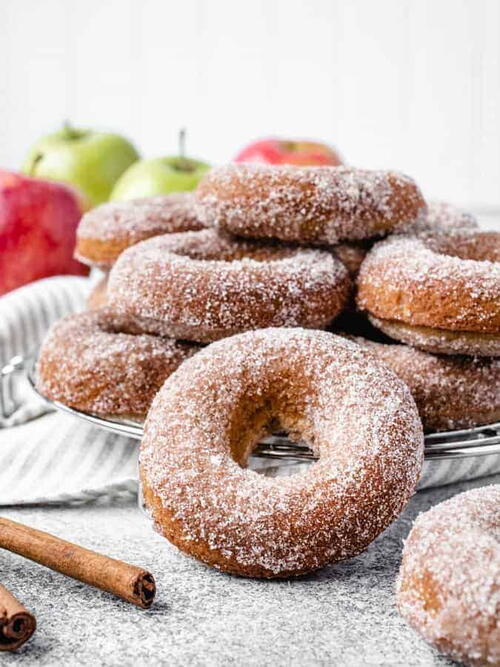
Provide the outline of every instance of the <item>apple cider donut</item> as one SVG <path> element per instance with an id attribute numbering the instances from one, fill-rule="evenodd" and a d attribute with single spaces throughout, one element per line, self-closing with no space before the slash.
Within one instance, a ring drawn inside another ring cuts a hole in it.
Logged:
<path id="1" fill-rule="evenodd" d="M 212 344 L 187 361 L 163 386 L 149 411 L 140 453 L 140 475 L 144 500 L 158 531 L 179 549 L 209 565 L 231 573 L 260 577 L 282 577 L 301 574 L 358 554 L 399 515 L 414 491 L 423 463 L 423 431 L 415 405 L 407 386 L 389 369 L 352 342 L 326 332 L 297 329 L 268 329 L 241 334 Z M 320 458 L 305 471 L 289 477 L 268 478 L 244 467 L 249 455 L 262 436 L 277 427 L 289 432 L 292 438 L 306 441 Z"/>
<path id="2" fill-rule="evenodd" d="M 368 315 L 373 324 L 391 337 L 430 352 L 449 354 L 466 354 L 482 356 L 500 356 L 500 232 L 465 231 L 451 234 L 430 235 L 422 237 L 392 237 L 375 245 L 363 262 L 357 280 L 357 303 Z"/>
<path id="3" fill-rule="evenodd" d="M 208 342 L 247 330 L 272 326 L 303 326 L 307 328 L 323 328 L 342 310 L 350 294 L 351 283 L 345 266 L 330 253 L 324 250 L 273 245 L 241 240 L 218 234 L 214 228 L 202 231 L 163 236 L 150 239 L 130 248 L 121 255 L 111 271 L 107 291 L 107 308 L 110 316 L 120 322 L 120 330 L 132 332 L 141 331 L 181 339 Z"/>
<path id="4" fill-rule="evenodd" d="M 414 398 L 425 429 L 429 431 L 440 431 L 471 427 L 494 422 L 500 419 L 500 359 L 442 355 L 434 355 L 407 345 L 377 342 L 354 336 L 353 340 L 368 350 L 380 361 L 388 365 L 408 386 Z"/>
<path id="5" fill-rule="evenodd" d="M 123 250 L 145 239 L 162 234 L 199 230 L 204 227 L 194 211 L 194 201 L 192 193 L 184 192 L 120 202 L 109 202 L 92 209 L 83 216 L 77 230 L 77 241 L 75 256 L 82 262 L 104 269 L 109 269 Z"/>
<path id="6" fill-rule="evenodd" d="M 196 192 L 201 218 L 210 224 L 237 235 L 254 238 L 271 238 L 306 244 L 335 244 L 345 240 L 360 240 L 390 232 L 406 224 L 417 221 L 425 214 L 426 206 L 420 191 L 412 179 L 397 172 L 360 170 L 350 167 L 314 167 L 270 166 L 246 164 L 233 164 L 211 170 L 201 181 Z"/>
<path id="7" fill-rule="evenodd" d="M 118 416 L 132 418 L 144 418 L 154 396 L 165 380 L 183 361 L 199 349 L 198 345 L 145 335 L 131 335 L 115 332 L 111 326 L 106 326 L 104 317 L 97 312 L 85 312 L 69 315 L 58 322 L 49 330 L 40 351 L 37 367 L 37 389 L 48 398 L 80 410 L 103 416 Z"/>
<path id="8" fill-rule="evenodd" d="M 404 547 L 402 563 L 397 583 L 397 603 L 400 613 L 411 626 L 438 650 L 467 665 L 494 666 L 500 665 L 500 484 L 461 493 L 421 514 L 415 522 Z"/>

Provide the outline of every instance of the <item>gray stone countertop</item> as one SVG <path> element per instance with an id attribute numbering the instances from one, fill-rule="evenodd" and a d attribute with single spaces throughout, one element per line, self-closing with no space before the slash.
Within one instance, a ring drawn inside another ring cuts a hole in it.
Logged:
<path id="1" fill-rule="evenodd" d="M 343 666 L 384 665 L 446 665 L 455 664 L 439 655 L 407 627 L 396 611 L 393 590 L 403 542 L 416 515 L 434 504 L 470 487 L 500 482 L 500 475 L 479 480 L 420 492 L 414 497 L 403 515 L 360 556 L 309 576 L 287 581 L 260 581 L 229 576 L 203 566 L 174 550 L 165 540 L 153 532 L 142 512 L 131 502 L 112 502 L 72 507 L 2 508 L 1 514 L 107 554 L 149 568 L 155 575 L 158 587 L 157 599 L 151 610 L 145 611 L 7 552 L 0 551 L 1 581 L 37 616 L 38 628 L 33 638 L 15 654 L 0 653 L 0 665 L 109 666 L 176 665 L 193 667 L 204 665 L 320 665 Z"/>

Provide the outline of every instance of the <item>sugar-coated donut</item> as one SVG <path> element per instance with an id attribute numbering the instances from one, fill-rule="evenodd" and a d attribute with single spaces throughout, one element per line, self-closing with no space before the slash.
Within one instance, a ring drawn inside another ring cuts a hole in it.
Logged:
<path id="1" fill-rule="evenodd" d="M 100 309 L 104 307 L 106 303 L 106 294 L 107 290 L 108 274 L 106 273 L 94 286 L 87 297 L 86 302 L 86 306 L 88 310 L 96 310 Z"/>
<path id="2" fill-rule="evenodd" d="M 500 665 L 500 484 L 461 493 L 420 515 L 416 520 L 404 547 L 402 563 L 397 584 L 397 604 L 401 614 L 411 626 L 440 651 L 468 665 L 493 667 Z"/>
<path id="3" fill-rule="evenodd" d="M 425 429 L 438 431 L 465 428 L 493 422 L 500 420 L 500 359 L 490 358 L 474 358 L 462 356 L 434 355 L 407 345 L 376 342 L 360 337 L 354 337 L 355 341 L 372 352 L 377 359 L 385 363 L 408 385 L 416 403 Z"/>
<path id="4" fill-rule="evenodd" d="M 467 231 L 458 233 L 430 235 L 421 237 L 395 236 L 375 245 L 363 262 L 357 280 L 357 302 L 359 307 L 367 312 L 372 322 L 391 337 L 432 352 L 450 354 L 469 354 L 483 356 L 497 356 L 500 351 L 500 232 Z"/>
<path id="5" fill-rule="evenodd" d="M 40 351 L 37 367 L 37 388 L 46 397 L 77 409 L 103 416 L 118 416 L 134 418 L 144 418 L 154 396 L 165 380 L 183 361 L 199 349 L 198 345 L 145 335 L 131 335 L 114 332 L 110 326 L 106 327 L 104 318 L 99 312 L 85 312 L 67 316 L 58 322 L 49 330 Z"/>
<path id="6" fill-rule="evenodd" d="M 140 475 L 144 500 L 158 531 L 185 553 L 222 570 L 246 576 L 275 577 L 297 575 L 358 554 L 399 515 L 415 488 L 423 461 L 423 431 L 415 405 L 407 386 L 389 369 L 352 342 L 326 332 L 297 329 L 268 329 L 241 334 L 210 345 L 182 365 L 168 380 L 157 395 L 147 417 L 140 455 Z M 288 477 L 268 478 L 244 467 L 253 448 L 264 434 L 278 427 L 288 432 L 292 438 L 305 440 L 320 458 L 307 471 Z"/>
<path id="7" fill-rule="evenodd" d="M 129 332 L 141 331 L 183 339 L 208 342 L 247 330 L 272 326 L 303 326 L 309 328 L 323 328 L 342 310 L 350 294 L 351 284 L 347 271 L 341 262 L 325 250 L 269 245 L 254 241 L 244 241 L 218 234 L 215 229 L 156 237 L 131 247 L 121 255 L 111 271 L 107 291 L 107 306 L 110 316 L 120 321 L 120 329 Z"/>
<path id="8" fill-rule="evenodd" d="M 196 192 L 201 217 L 205 222 L 235 234 L 252 238 L 271 238 L 307 244 L 335 244 L 345 240 L 359 240 L 383 234 L 420 219 L 425 214 L 426 206 L 420 191 L 412 179 L 397 172 L 360 170 L 350 167 L 304 167 L 233 164 L 211 170 L 201 181 Z"/>
<path id="9" fill-rule="evenodd" d="M 189 192 L 182 192 L 121 202 L 109 202 L 92 209 L 83 216 L 77 230 L 77 241 L 75 255 L 82 262 L 105 269 L 109 268 L 126 248 L 148 238 L 161 234 L 200 230 L 205 227 L 195 212 L 193 195 Z"/>

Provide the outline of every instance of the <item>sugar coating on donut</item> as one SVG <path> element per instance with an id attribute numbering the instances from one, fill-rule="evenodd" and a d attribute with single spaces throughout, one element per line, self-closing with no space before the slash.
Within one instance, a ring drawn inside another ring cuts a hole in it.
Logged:
<path id="1" fill-rule="evenodd" d="M 408 388 L 393 372 L 355 344 L 325 332 L 296 329 L 267 329 L 239 335 L 211 344 L 173 374 L 156 397 L 146 422 L 140 457 L 141 476 L 145 498 L 158 530 L 184 551 L 217 568 L 252 576 L 283 576 L 304 572 L 360 553 L 376 535 L 397 516 L 415 488 L 423 460 L 422 426 Z M 243 467 L 254 445 L 272 426 L 285 428 L 293 438 L 304 438 L 321 458 L 304 472 L 291 477 L 267 478 Z"/>
<path id="2" fill-rule="evenodd" d="M 461 493 L 420 515 L 416 520 L 404 547 L 402 564 L 397 583 L 397 603 L 400 612 L 411 626 L 429 642 L 455 659 L 473 665 L 500 665 L 500 484 Z"/>
<path id="3" fill-rule="evenodd" d="M 400 231 L 407 233 L 424 233 L 455 232 L 460 231 L 473 230 L 478 228 L 478 223 L 475 217 L 468 212 L 450 203 L 438 201 L 440 202 L 429 202 L 428 207 L 427 214 L 416 222 L 406 226 Z"/>
<path id="4" fill-rule="evenodd" d="M 432 229 L 443 229 L 447 231 L 471 229 L 478 229 L 478 224 L 476 218 L 470 213 L 448 202 L 431 202 L 428 206 L 428 212 L 425 220 L 428 226 Z"/>
<path id="5" fill-rule="evenodd" d="M 86 262 L 103 266 L 110 266 L 119 254 L 127 247 L 153 236 L 161 234 L 200 230 L 205 226 L 195 212 L 193 193 L 183 192 L 119 202 L 109 202 L 92 209 L 83 216 L 77 230 L 76 256 Z"/>
<path id="6" fill-rule="evenodd" d="M 368 238 L 418 220 L 425 215 L 426 206 L 421 194 L 411 178 L 396 172 L 362 170 L 349 167 L 311 167 L 303 168 L 286 165 L 276 166 L 245 164 L 232 164 L 212 170 L 202 180 L 196 192 L 200 217 L 210 224 L 243 236 L 262 238 L 276 238 L 287 241 L 322 244 L 334 244 L 344 240 L 356 240 Z"/>
<path id="7" fill-rule="evenodd" d="M 445 234 L 478 229 L 477 220 L 469 213 L 449 203 L 443 202 L 430 202 L 428 206 L 427 214 L 419 218 L 418 222 L 413 222 L 395 230 L 395 233 L 414 234 L 423 235 L 444 233 Z M 363 261 L 369 251 L 377 240 L 377 238 L 363 241 L 345 242 L 334 246 L 330 249 L 346 266 L 352 278 L 356 277 Z"/>
<path id="8" fill-rule="evenodd" d="M 442 329 L 496 333 L 500 331 L 500 233 L 469 231 L 455 234 L 419 237 L 403 236 L 393 236 L 375 245 L 364 260 L 359 273 L 357 302 L 361 308 L 380 318 Z"/>
<path id="9" fill-rule="evenodd" d="M 212 229 L 150 239 L 129 249 L 121 255 L 111 272 L 108 287 L 107 302 L 110 313 L 120 318 L 127 330 L 143 330 L 163 335 L 206 342 L 242 331 L 269 326 L 293 326 L 322 327 L 332 320 L 344 306 L 350 293 L 351 285 L 346 269 L 340 261 L 324 250 L 272 245 L 230 238 Z"/>
<path id="10" fill-rule="evenodd" d="M 165 380 L 183 361 L 199 349 L 197 345 L 146 335 L 131 335 L 115 332 L 98 311 L 70 315 L 57 322 L 49 331 L 40 350 L 37 366 L 37 388 L 46 397 L 76 408 L 101 415 L 117 415 L 143 418 L 154 396 Z"/>
<path id="11" fill-rule="evenodd" d="M 500 420 L 500 359 L 480 358 L 461 356 L 436 356 L 406 345 L 380 343 L 355 336 L 354 341 L 369 350 L 381 361 L 387 364 L 409 387 L 415 400 L 425 428 L 429 430 L 446 430 L 471 427 Z"/>
<path id="12" fill-rule="evenodd" d="M 78 229 L 78 237 L 103 240 L 113 240 L 118 236 L 142 239 L 144 233 L 155 231 L 164 224 L 172 227 L 167 230 L 163 229 L 163 234 L 167 231 L 176 232 L 194 230 L 203 228 L 201 221 L 195 216 L 193 195 L 189 192 L 181 192 L 131 200 L 105 203 L 91 210 L 83 216 Z"/>

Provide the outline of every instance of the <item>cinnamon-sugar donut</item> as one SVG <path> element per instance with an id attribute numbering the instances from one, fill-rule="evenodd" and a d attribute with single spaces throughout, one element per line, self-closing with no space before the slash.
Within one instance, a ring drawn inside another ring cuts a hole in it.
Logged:
<path id="1" fill-rule="evenodd" d="M 431 235 L 420 237 L 392 237 L 374 246 L 363 262 L 357 280 L 357 302 L 359 307 L 367 312 L 372 322 L 389 336 L 431 352 L 450 354 L 469 354 L 483 356 L 500 356 L 500 232 L 467 231 L 458 233 Z"/>
<path id="2" fill-rule="evenodd" d="M 500 484 L 461 493 L 423 513 L 416 520 L 404 547 L 402 563 L 397 583 L 397 603 L 400 613 L 413 628 L 440 651 L 468 665 L 487 666 L 500 666 Z"/>
<path id="3" fill-rule="evenodd" d="M 300 574 L 360 553 L 400 512 L 415 489 L 423 461 L 423 437 L 420 419 L 408 388 L 393 372 L 355 344 L 330 333 L 300 329 L 269 329 L 249 332 L 214 343 L 183 364 L 162 387 L 148 414 L 140 456 L 140 475 L 145 502 L 158 531 L 185 553 L 221 570 L 247 576 L 280 577 Z M 244 467 L 255 443 L 272 428 L 281 428 L 310 444 L 319 458 L 307 471 L 288 477 L 268 478 Z"/>
<path id="4" fill-rule="evenodd" d="M 111 271 L 107 291 L 107 306 L 110 316 L 120 321 L 120 329 L 131 332 L 140 331 L 201 342 L 208 342 L 243 331 L 270 326 L 303 326 L 309 328 L 324 328 L 343 308 L 350 294 L 351 285 L 347 271 L 341 262 L 324 250 L 272 245 L 240 240 L 218 234 L 216 230 L 210 230 L 163 236 L 150 239 L 130 248 L 121 255 Z"/>
<path id="5" fill-rule="evenodd" d="M 85 312 L 69 315 L 56 323 L 49 331 L 40 350 L 37 368 L 37 388 L 46 397 L 77 409 L 103 416 L 117 416 L 133 418 L 144 418 L 154 396 L 165 380 L 183 361 L 199 349 L 198 345 L 145 335 L 131 335 L 115 332 L 111 326 L 106 326 L 104 317 L 99 312 Z"/>
<path id="6" fill-rule="evenodd" d="M 102 308 L 105 306 L 106 302 L 107 284 L 109 276 L 107 272 L 94 286 L 87 297 L 86 302 L 86 306 L 88 310 L 97 310 Z"/>
<path id="7" fill-rule="evenodd" d="M 77 230 L 77 241 L 75 255 L 82 262 L 104 269 L 111 267 L 123 250 L 143 240 L 161 234 L 200 230 L 204 227 L 195 211 L 192 192 L 183 192 L 120 202 L 107 202 L 93 209 L 83 216 Z"/>
<path id="8" fill-rule="evenodd" d="M 363 170 L 350 167 L 295 167 L 287 165 L 276 166 L 245 164 L 234 164 L 211 170 L 201 181 L 195 194 L 199 205 L 200 217 L 210 224 L 232 233 L 251 238 L 272 238 L 306 244 L 325 244 L 332 245 L 344 240 L 358 240 L 380 235 L 412 222 L 416 222 L 425 214 L 426 206 L 420 191 L 412 179 L 396 172 Z"/>
<path id="9" fill-rule="evenodd" d="M 408 385 L 415 401 L 425 429 L 438 431 L 465 428 L 494 422 L 500 419 L 500 359 L 442 355 L 433 355 L 408 345 L 383 343 L 369 340 L 361 337 L 354 337 L 353 340 L 367 349 L 380 361 L 386 364 Z"/>

